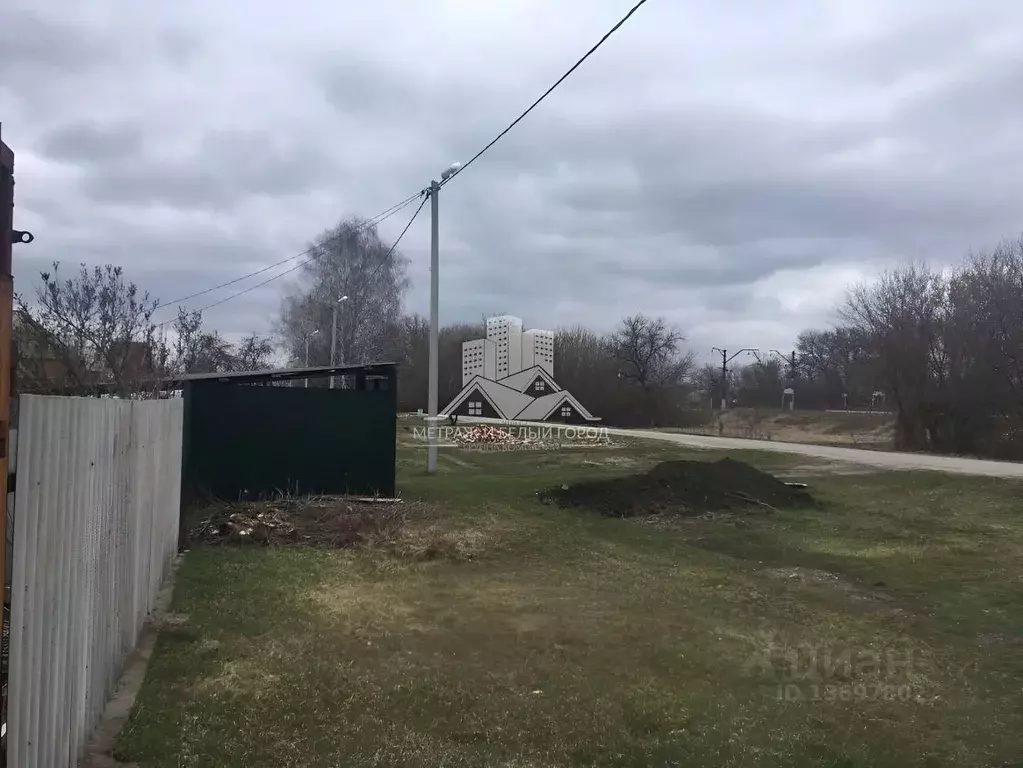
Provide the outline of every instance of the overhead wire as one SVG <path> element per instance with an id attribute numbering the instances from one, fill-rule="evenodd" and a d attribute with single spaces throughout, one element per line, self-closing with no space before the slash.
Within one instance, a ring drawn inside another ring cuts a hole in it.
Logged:
<path id="1" fill-rule="evenodd" d="M 195 311 L 201 313 L 253 291 L 297 270 L 318 258 L 313 255 L 284 271 L 267 279 L 205 306 Z M 392 245 L 374 271 L 373 276 L 377 273 L 392 255 L 415 219 L 424 207 L 427 197 L 424 191 L 418 192 L 417 196 L 424 196 L 422 201 L 398 237 Z M 171 318 L 154 326 L 158 328 L 173 322 L 177 319 Z M 402 207 L 406 206 L 414 200 L 416 196 L 413 197 L 404 202 Z M 396 213 L 399 208 L 391 214 Z"/>
<path id="2" fill-rule="evenodd" d="M 439 185 L 444 186 L 474 163 L 495 145 L 524 119 L 570 76 L 633 16 L 648 0 L 639 1 L 579 59 L 520 115 L 465 163 L 443 180 Z M 169 302 L 158 303 L 154 309 L 179 303 L 201 296 L 261 274 L 314 251 L 319 246 L 314 246 L 297 254 L 250 273 L 218 285 Z M 424 206 L 428 195 L 420 191 L 388 209 L 367 222 L 358 231 L 380 222 L 401 210 L 418 197 L 423 196 L 422 202 L 400 235 L 377 268 L 378 271 L 391 255 L 403 236 Z M 265 285 L 290 273 L 310 262 L 310 258 L 281 273 L 250 287 L 208 305 L 196 311 L 201 312 L 224 303 Z M 170 320 L 156 326 L 166 325 Z"/>
<path id="3" fill-rule="evenodd" d="M 311 253 L 323 245 L 330 242 L 336 238 L 328 238 L 327 240 L 265 267 L 209 288 L 166 302 L 158 302 L 154 310 L 173 305 L 177 305 L 190 300 L 238 283 L 263 273 Z M 421 195 L 420 191 L 365 222 L 356 229 L 356 233 L 380 223 L 409 205 Z M 349 236 L 351 232 L 345 232 L 343 236 Z"/>
<path id="4" fill-rule="evenodd" d="M 520 122 L 527 116 L 542 102 L 594 53 L 638 11 L 648 0 L 639 0 L 617 23 L 570 68 L 521 114 L 492 140 L 465 163 L 441 182 L 441 186 L 448 183 L 458 175 L 463 172 L 513 129 Z"/>
<path id="5" fill-rule="evenodd" d="M 404 228 L 376 268 L 369 279 L 373 280 L 390 258 L 418 215 L 422 210 L 429 197 L 429 193 L 425 193 L 420 204 Z"/>

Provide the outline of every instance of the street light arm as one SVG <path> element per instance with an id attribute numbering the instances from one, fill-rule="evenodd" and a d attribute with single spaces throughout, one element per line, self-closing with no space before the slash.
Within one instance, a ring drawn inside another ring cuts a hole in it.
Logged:
<path id="1" fill-rule="evenodd" d="M 760 353 L 758 349 L 749 348 L 745 348 L 739 350 L 733 354 L 728 358 L 726 362 L 730 362 L 734 359 L 739 355 L 745 352 L 755 354 Z"/>

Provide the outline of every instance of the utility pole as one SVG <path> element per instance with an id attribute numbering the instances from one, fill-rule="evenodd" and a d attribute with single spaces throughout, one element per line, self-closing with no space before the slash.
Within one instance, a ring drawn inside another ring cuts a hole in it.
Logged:
<path id="1" fill-rule="evenodd" d="M 336 355 L 338 331 L 338 323 L 339 305 L 348 299 L 347 294 L 339 298 L 332 308 L 332 325 L 331 342 L 330 363 L 331 367 L 338 365 L 336 361 Z M 329 389 L 335 388 L 335 375 L 331 374 L 329 381 Z M 343 350 L 342 353 L 342 359 L 341 364 L 343 364 Z"/>
<path id="2" fill-rule="evenodd" d="M 727 410 L 728 394 L 728 382 L 727 378 L 728 370 L 728 364 L 738 356 L 744 352 L 749 354 L 753 354 L 758 356 L 759 350 L 752 348 L 743 348 L 729 356 L 727 349 L 713 347 L 711 351 L 718 352 L 722 356 L 721 390 L 721 411 Z"/>
<path id="3" fill-rule="evenodd" d="M 454 163 L 442 173 L 441 183 L 431 180 L 429 190 L 431 201 L 431 254 L 429 372 L 427 433 L 428 445 L 428 473 L 435 473 L 437 469 L 437 427 L 439 376 L 439 193 L 442 182 L 446 181 L 461 168 L 461 163 Z"/>
<path id="4" fill-rule="evenodd" d="M 439 199 L 440 184 L 433 179 L 430 186 L 431 208 L 431 255 L 429 365 L 428 406 L 428 422 L 427 426 L 428 446 L 428 473 L 435 473 L 437 469 L 437 427 L 439 376 Z"/>

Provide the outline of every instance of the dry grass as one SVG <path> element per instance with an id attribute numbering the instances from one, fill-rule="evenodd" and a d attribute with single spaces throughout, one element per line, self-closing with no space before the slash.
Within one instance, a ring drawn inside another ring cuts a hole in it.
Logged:
<path id="1" fill-rule="evenodd" d="M 443 557 L 457 561 L 472 561 L 478 558 L 492 540 L 485 531 L 474 529 L 451 531 L 438 526 L 432 526 L 426 529 L 404 530 L 383 544 L 385 549 L 401 559 L 418 560 L 431 560 Z"/>
<path id="2" fill-rule="evenodd" d="M 835 445 L 882 450 L 891 450 L 893 446 L 893 427 L 891 416 L 871 413 L 853 413 L 818 411 L 784 411 L 777 409 L 734 408 L 721 416 L 708 412 L 707 421 L 701 426 L 679 430 L 669 429 L 664 431 L 681 431 L 685 433 L 751 439 L 826 445 Z"/>

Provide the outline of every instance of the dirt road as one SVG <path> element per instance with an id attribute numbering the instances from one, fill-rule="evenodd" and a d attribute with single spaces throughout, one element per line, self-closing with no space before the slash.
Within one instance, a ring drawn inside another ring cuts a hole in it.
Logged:
<path id="1" fill-rule="evenodd" d="M 1017 463 L 911 453 L 886 452 L 829 446 L 695 435 L 609 428 L 609 433 L 636 438 L 662 440 L 699 448 L 772 451 L 802 455 L 894 470 L 929 470 L 972 475 L 1013 478 L 1023 478 L 1023 463 Z"/>

